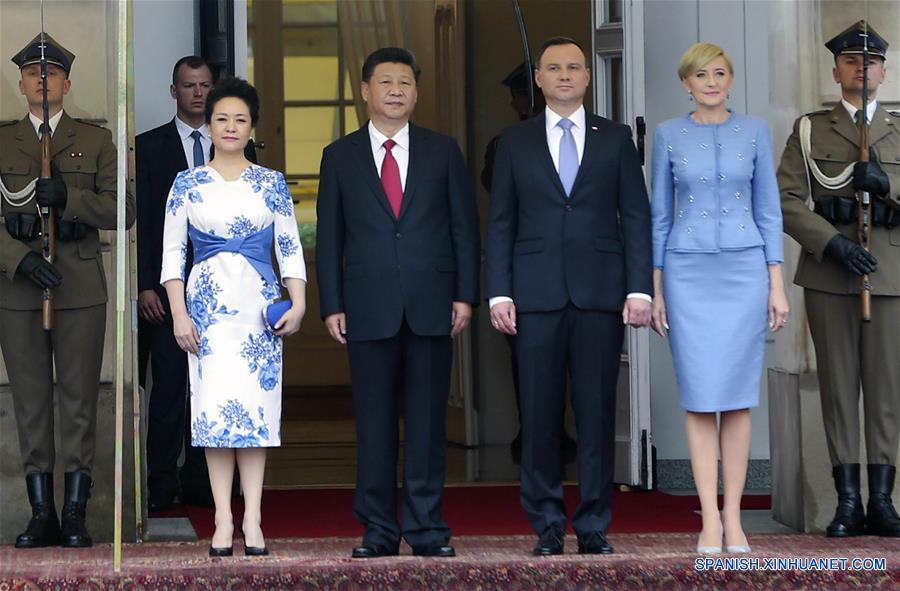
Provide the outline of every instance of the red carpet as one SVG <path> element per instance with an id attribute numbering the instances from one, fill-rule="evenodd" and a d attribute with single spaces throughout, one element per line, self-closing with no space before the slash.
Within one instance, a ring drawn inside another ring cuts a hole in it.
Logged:
<path id="1" fill-rule="evenodd" d="M 266 490 L 263 495 L 263 527 L 267 538 L 315 538 L 341 536 L 362 536 L 363 529 L 355 520 L 352 509 L 354 491 L 350 489 L 300 489 L 296 490 Z M 469 486 L 449 487 L 445 490 L 444 517 L 455 535 L 507 535 L 532 534 L 531 529 L 519 501 L 518 485 L 499 486 Z M 638 533 L 695 532 L 700 530 L 699 503 L 697 496 L 677 496 L 655 491 L 616 492 L 613 501 L 612 533 Z M 188 516 L 199 538 L 210 538 L 214 530 L 214 512 L 212 508 L 190 506 L 183 509 L 152 515 L 158 517 Z M 771 509 L 771 500 L 768 495 L 748 495 L 743 498 L 742 509 Z M 567 512 L 573 513 L 578 501 L 577 486 L 565 486 Z M 242 512 L 241 500 L 235 499 L 235 523 L 240 523 Z"/>
<path id="2" fill-rule="evenodd" d="M 639 590 L 650 589 L 680 590 L 715 589 L 766 591 L 823 590 L 833 591 L 892 590 L 900 589 L 900 548 L 894 541 L 870 536 L 831 540 L 819 534 L 750 535 L 753 552 L 741 560 L 799 557 L 818 559 L 880 557 L 885 565 L 871 570 L 784 567 L 753 570 L 709 565 L 713 570 L 696 570 L 695 533 L 620 533 L 609 536 L 617 553 L 605 556 L 578 556 L 574 536 L 567 537 L 565 555 L 537 559 L 531 555 L 534 535 L 453 537 L 458 556 L 450 559 L 414 558 L 404 544 L 400 556 L 367 560 L 349 559 L 349 549 L 358 542 L 358 537 L 267 540 L 271 555 L 259 558 L 243 557 L 240 537 L 235 542 L 235 556 L 228 558 L 207 558 L 208 541 L 126 544 L 121 572 L 112 572 L 112 549 L 108 543 L 82 549 L 46 548 L 23 551 L 0 545 L 0 590 L 25 591 L 44 589 L 63 591 L 241 590 L 308 589 L 314 591 L 398 590 L 407 591 L 462 591 L 466 590 L 497 591 Z M 717 562 L 737 555 L 722 555 Z"/>

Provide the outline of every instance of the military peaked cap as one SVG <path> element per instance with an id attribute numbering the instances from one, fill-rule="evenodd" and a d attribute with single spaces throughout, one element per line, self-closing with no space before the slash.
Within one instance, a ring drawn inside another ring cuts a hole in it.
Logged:
<path id="1" fill-rule="evenodd" d="M 872 27 L 867 25 L 865 20 L 860 20 L 831 39 L 824 45 L 836 56 L 842 54 L 862 54 L 866 45 L 866 34 L 867 36 L 867 50 L 870 55 L 885 58 L 886 52 L 889 45 Z"/>
<path id="2" fill-rule="evenodd" d="M 48 64 L 52 64 L 62 68 L 69 74 L 75 57 L 76 56 L 69 51 L 53 39 L 50 35 L 44 33 L 38 35 L 32 40 L 20 51 L 16 55 L 12 57 L 12 61 L 21 69 L 31 64 L 40 63 L 41 57 L 42 36 L 43 34 L 44 54 Z"/>

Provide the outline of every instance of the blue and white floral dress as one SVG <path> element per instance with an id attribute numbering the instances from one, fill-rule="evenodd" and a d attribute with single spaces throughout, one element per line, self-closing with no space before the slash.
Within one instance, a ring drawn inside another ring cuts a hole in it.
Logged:
<path id="1" fill-rule="evenodd" d="M 228 448 L 271 447 L 280 445 L 282 340 L 265 329 L 262 310 L 281 295 L 279 285 L 266 280 L 243 255 L 236 252 L 221 252 L 194 265 L 186 284 L 186 305 L 200 337 L 199 355 L 189 354 L 192 443 L 195 447 L 221 447 Z M 236 181 L 226 182 L 214 168 L 203 166 L 178 173 L 168 197 L 164 233 L 161 283 L 174 279 L 184 280 L 189 224 L 201 232 L 230 239 L 251 236 L 273 225 L 275 251 L 282 278 L 306 279 L 306 270 L 290 193 L 282 173 L 251 164 Z"/>

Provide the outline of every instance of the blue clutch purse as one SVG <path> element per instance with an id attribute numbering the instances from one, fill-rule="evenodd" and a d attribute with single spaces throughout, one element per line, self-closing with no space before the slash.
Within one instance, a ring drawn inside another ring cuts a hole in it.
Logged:
<path id="1" fill-rule="evenodd" d="M 291 300 L 278 300 L 265 307 L 262 314 L 264 324 L 267 330 L 274 333 L 275 331 L 274 325 L 278 322 L 285 312 L 291 308 L 292 304 Z"/>

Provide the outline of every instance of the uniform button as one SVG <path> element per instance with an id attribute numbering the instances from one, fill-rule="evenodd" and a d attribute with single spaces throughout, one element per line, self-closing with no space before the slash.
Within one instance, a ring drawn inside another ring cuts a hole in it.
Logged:
<path id="1" fill-rule="evenodd" d="M 573 208 L 570 204 L 566 204 L 565 206 L 565 210 L 568 211 L 572 211 L 573 209 Z"/>
<path id="2" fill-rule="evenodd" d="M 400 239 L 402 238 L 402 234 L 398 232 L 396 233 L 395 234 L 395 238 Z"/>

